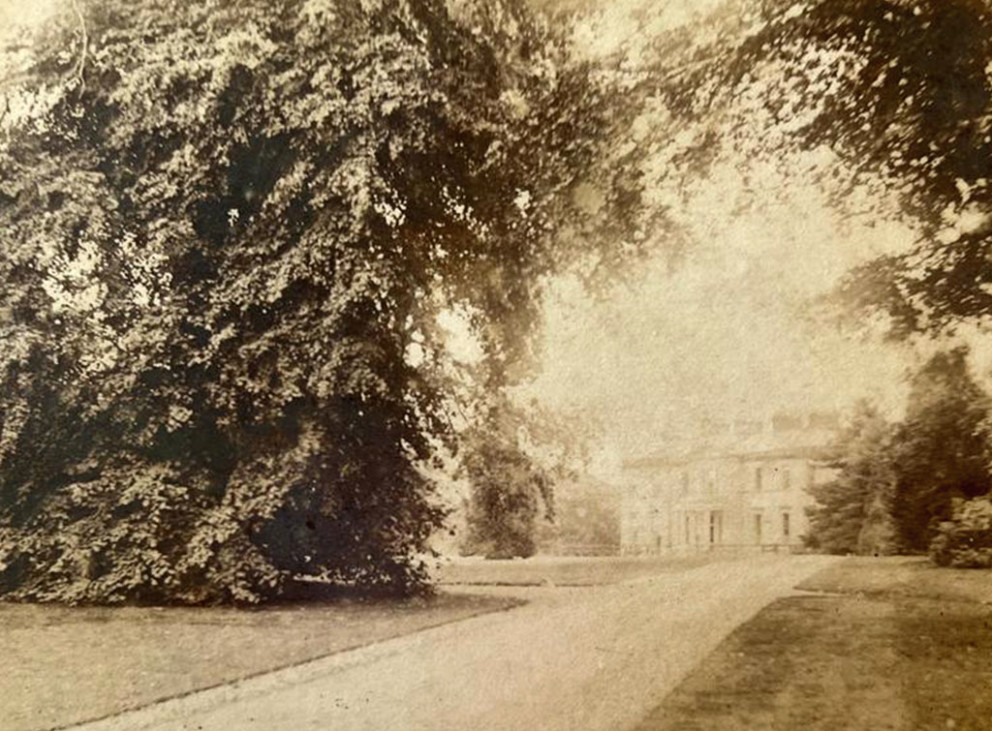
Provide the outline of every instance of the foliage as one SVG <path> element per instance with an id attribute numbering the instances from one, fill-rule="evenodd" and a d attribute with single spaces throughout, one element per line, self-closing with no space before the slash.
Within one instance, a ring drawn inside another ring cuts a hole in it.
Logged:
<path id="1" fill-rule="evenodd" d="M 811 525 L 806 539 L 810 545 L 830 553 L 845 554 L 882 554 L 891 552 L 894 548 L 890 512 L 895 479 L 892 450 L 894 429 L 872 404 L 859 402 L 850 422 L 840 436 L 834 448 L 837 456 L 830 465 L 838 469 L 837 478 L 827 483 L 811 486 L 810 491 L 817 503 L 807 510 Z"/>
<path id="2" fill-rule="evenodd" d="M 474 420 L 464 439 L 464 452 L 461 456 L 461 468 L 471 487 L 467 518 L 469 530 L 462 551 L 469 555 L 479 553 L 494 559 L 529 557 L 537 551 L 541 517 L 548 522 L 555 520 L 554 484 L 570 473 L 569 466 L 574 456 L 570 449 L 578 446 L 565 429 L 547 414 L 534 407 L 526 408 L 509 400 L 498 389 L 487 401 L 484 416 Z"/>
<path id="3" fill-rule="evenodd" d="M 992 568 L 992 499 L 987 495 L 969 500 L 958 500 L 954 503 L 951 519 L 940 523 L 937 533 L 932 540 L 929 549 L 932 560 L 939 565 L 963 568 Z"/>
<path id="4" fill-rule="evenodd" d="M 831 162 L 808 173 L 830 184 L 839 209 L 870 215 L 863 207 L 892 194 L 898 197 L 902 213 L 920 232 L 917 242 L 907 241 L 903 252 L 883 255 L 851 272 L 838 293 L 856 312 L 879 311 L 889 316 L 894 336 L 948 330 L 961 320 L 978 319 L 992 312 L 992 224 L 992 78 L 987 71 L 992 60 L 992 10 L 986 0 L 816 0 L 804 4 L 785 0 L 757 0 L 737 3 L 739 21 L 710 45 L 698 50 L 672 83 L 665 61 L 659 61 L 660 95 L 681 120 L 699 120 L 700 133 L 684 156 L 703 168 L 727 146 L 745 150 L 748 160 L 781 165 L 791 151 L 832 152 Z"/>
<path id="5" fill-rule="evenodd" d="M 933 536 L 936 523 L 950 518 L 954 498 L 973 498 L 987 493 L 989 486 L 990 443 L 988 431 L 989 399 L 968 372 L 966 348 L 958 348 L 951 351 L 936 353 L 912 378 L 906 415 L 898 429 L 893 457 L 896 468 L 896 483 L 893 497 L 892 512 L 903 549 L 925 552 Z"/>
<path id="6" fill-rule="evenodd" d="M 990 483 L 989 399 L 969 374 L 966 348 L 935 353 L 913 376 L 905 418 L 889 426 L 874 408 L 862 404 L 838 443 L 835 466 L 840 469 L 837 480 L 810 490 L 818 503 L 810 509 L 810 539 L 818 548 L 837 553 L 919 552 L 927 550 L 938 533 L 938 526 L 952 519 L 954 502 L 985 495 Z M 941 546 L 955 530 L 939 529 Z"/>
<path id="7" fill-rule="evenodd" d="M 12 598 L 69 601 L 259 601 L 280 595 L 300 573 L 347 585 L 417 588 L 427 579 L 421 553 L 443 514 L 422 465 L 456 437 L 446 417 L 449 382 L 437 314 L 454 305 L 471 306 L 495 368 L 508 372 L 525 360 L 542 276 L 596 249 L 591 213 L 576 206 L 572 191 L 601 166 L 603 144 L 623 115 L 608 110 L 609 85 L 573 59 L 560 35 L 514 0 L 398 0 L 180 3 L 174 0 L 108 1 L 61 14 L 19 61 L 21 72 L 3 89 L 0 149 L 0 340 L 0 591 Z M 636 218 L 637 197 L 605 192 L 614 234 Z M 495 460 L 515 459 L 494 446 Z M 570 236 L 555 238 L 566 220 Z"/>
<path id="8" fill-rule="evenodd" d="M 952 519 L 941 523 L 938 534 L 933 540 L 930 547 L 931 556 L 938 565 L 948 565 L 965 568 L 992 568 L 992 501 L 986 496 L 967 500 L 959 500 L 955 501 Z"/>

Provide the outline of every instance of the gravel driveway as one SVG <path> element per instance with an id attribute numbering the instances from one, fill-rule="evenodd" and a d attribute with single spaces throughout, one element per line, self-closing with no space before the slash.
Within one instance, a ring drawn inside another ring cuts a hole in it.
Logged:
<path id="1" fill-rule="evenodd" d="M 87 731 L 187 729 L 201 731 L 348 729 L 465 729 L 472 731 L 524 729 L 614 731 L 632 726 L 660 702 L 676 683 L 733 629 L 775 598 L 791 594 L 796 584 L 835 559 L 816 556 L 757 556 L 748 560 L 714 564 L 612 586 L 570 588 L 507 587 L 459 590 L 525 596 L 530 602 L 526 606 L 433 629 L 171 701 L 105 721 L 78 727 Z"/>

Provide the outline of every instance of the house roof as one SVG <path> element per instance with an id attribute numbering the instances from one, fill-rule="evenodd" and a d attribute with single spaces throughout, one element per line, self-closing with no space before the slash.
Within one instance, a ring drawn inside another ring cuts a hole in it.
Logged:
<path id="1" fill-rule="evenodd" d="M 725 459 L 749 460 L 798 459 L 825 460 L 830 458 L 834 434 L 832 430 L 805 429 L 768 434 L 761 434 L 737 440 L 714 441 L 684 445 L 673 445 L 666 449 L 638 458 L 624 461 L 623 469 L 644 469 L 681 466 L 703 461 Z"/>

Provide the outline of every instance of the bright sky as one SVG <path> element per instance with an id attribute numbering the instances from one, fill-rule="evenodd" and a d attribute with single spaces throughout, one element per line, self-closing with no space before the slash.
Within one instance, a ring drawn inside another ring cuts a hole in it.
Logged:
<path id="1" fill-rule="evenodd" d="M 677 431 L 702 418 L 764 418 L 779 410 L 843 410 L 859 397 L 872 397 L 896 415 L 905 394 L 904 373 L 919 356 L 905 348 L 883 344 L 879 338 L 858 339 L 812 317 L 810 302 L 829 291 L 849 268 L 883 252 L 902 251 L 916 238 L 912 229 L 898 220 L 892 202 L 867 193 L 848 210 L 870 209 L 871 214 L 851 217 L 831 207 L 817 174 L 838 165 L 830 152 L 821 150 L 766 164 L 742 151 L 720 159 L 709 174 L 674 194 L 664 172 L 671 167 L 669 154 L 645 152 L 644 170 L 656 167 L 656 199 L 671 206 L 691 245 L 688 260 L 673 273 L 660 258 L 646 266 L 633 286 L 619 288 L 604 301 L 593 301 L 574 280 L 557 281 L 547 307 L 543 374 L 532 390 L 544 402 L 596 417 L 606 429 L 606 441 L 627 457 L 663 448 L 663 433 Z M 638 54 L 653 32 L 692 22 L 723 3 L 719 0 L 660 2 L 618 0 L 586 24 L 584 46 L 597 56 L 624 45 Z"/>
<path id="2" fill-rule="evenodd" d="M 31 27 L 40 23 L 52 15 L 60 4 L 63 4 L 61 0 L 0 0 L 0 40 L 11 33 L 19 31 L 26 26 Z"/>
<path id="3" fill-rule="evenodd" d="M 859 397 L 870 396 L 897 412 L 903 393 L 902 377 L 909 353 L 876 339 L 858 339 L 816 319 L 809 305 L 814 298 L 827 293 L 845 271 L 875 254 L 896 249 L 913 240 L 913 231 L 895 222 L 872 225 L 870 220 L 844 221 L 815 186 L 796 181 L 785 200 L 764 200 L 748 211 L 735 213 L 733 203 L 744 183 L 724 167 L 700 183 L 682 214 L 691 245 L 688 261 L 672 272 L 660 258 L 640 272 L 633 286 L 617 288 L 604 302 L 593 301 L 575 281 L 559 280 L 547 309 L 543 374 L 534 389 L 545 402 L 597 416 L 607 428 L 608 438 L 630 454 L 659 448 L 659 435 L 701 418 L 765 418 L 778 409 L 843 409 Z"/>

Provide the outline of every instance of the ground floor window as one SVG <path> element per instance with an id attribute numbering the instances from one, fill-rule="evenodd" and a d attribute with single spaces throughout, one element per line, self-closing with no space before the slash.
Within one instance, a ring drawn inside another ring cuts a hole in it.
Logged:
<path id="1" fill-rule="evenodd" d="M 710 511 L 709 518 L 709 544 L 716 544 L 722 542 L 722 516 L 720 511 Z"/>

